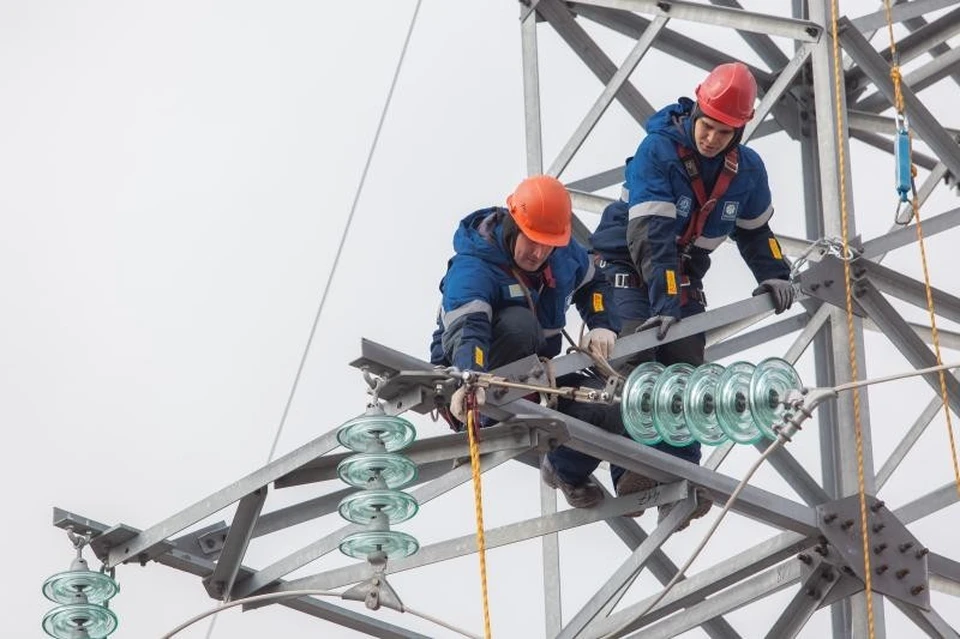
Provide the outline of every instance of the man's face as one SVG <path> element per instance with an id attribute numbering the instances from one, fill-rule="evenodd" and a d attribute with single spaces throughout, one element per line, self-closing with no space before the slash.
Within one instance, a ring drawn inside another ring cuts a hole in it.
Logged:
<path id="1" fill-rule="evenodd" d="M 735 128 L 708 117 L 702 116 L 695 121 L 694 136 L 698 151 L 703 157 L 713 158 L 723 151 L 733 139 L 735 134 Z"/>
<path id="2" fill-rule="evenodd" d="M 551 254 L 553 247 L 545 244 L 541 244 L 529 239 L 523 232 L 519 232 L 517 235 L 513 253 L 514 262 L 524 271 L 535 272 L 544 264 Z"/>

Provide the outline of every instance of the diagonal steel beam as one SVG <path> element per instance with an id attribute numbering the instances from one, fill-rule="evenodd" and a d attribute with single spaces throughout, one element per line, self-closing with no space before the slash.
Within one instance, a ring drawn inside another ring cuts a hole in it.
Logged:
<path id="1" fill-rule="evenodd" d="M 854 294 L 858 303 L 877 324 L 896 347 L 915 368 L 922 368 L 937 366 L 937 361 L 935 355 L 869 280 L 862 280 L 855 285 Z M 948 373 L 945 379 L 949 400 L 954 411 L 960 411 L 960 381 Z M 939 394 L 940 390 L 939 374 L 935 373 L 923 375 L 924 380 Z"/>
<path id="2" fill-rule="evenodd" d="M 951 137 L 909 87 L 904 86 L 901 90 L 908 116 L 912 127 L 930 148 L 954 175 L 960 176 L 960 146 Z M 843 48 L 859 66 L 882 94 L 893 104 L 895 99 L 893 84 L 889 76 L 889 64 L 877 53 L 857 30 L 851 27 L 848 19 L 841 19 L 842 27 L 840 38 Z M 960 8 L 936 21 L 952 20 L 955 25 L 956 31 L 960 32 Z"/>
<path id="3" fill-rule="evenodd" d="M 956 73 L 960 62 L 960 48 L 952 48 L 943 54 L 903 75 L 902 82 L 911 88 L 912 92 L 917 93 Z M 864 97 L 851 107 L 859 111 L 876 112 L 887 110 L 891 105 L 879 91 Z"/>
<path id="4" fill-rule="evenodd" d="M 918 417 L 877 473 L 876 480 L 876 486 L 878 491 L 883 487 L 923 433 L 933 419 L 939 412 L 944 404 L 938 393 L 927 405 Z"/>
<path id="5" fill-rule="evenodd" d="M 912 0 L 908 2 L 902 2 L 891 7 L 890 16 L 894 23 L 898 23 L 913 19 L 934 11 L 957 4 L 957 0 Z M 871 13 L 852 19 L 851 24 L 862 32 L 877 30 L 887 25 L 887 9 L 881 9 Z"/>
<path id="6" fill-rule="evenodd" d="M 925 610 L 919 607 L 910 605 L 892 598 L 891 601 L 899 608 L 901 612 L 917 625 L 924 633 L 931 637 L 935 637 L 939 639 L 960 639 L 960 636 L 955 629 L 934 610 Z"/>
<path id="7" fill-rule="evenodd" d="M 892 512 L 905 524 L 909 524 L 941 510 L 955 503 L 960 499 L 956 482 L 950 482 L 919 498 L 897 508 Z"/>
<path id="8" fill-rule="evenodd" d="M 849 133 L 850 137 L 879 150 L 892 154 L 893 147 L 893 143 L 891 139 L 875 133 L 855 128 L 851 125 Z M 926 154 L 915 151 L 912 151 L 911 155 L 912 163 L 924 169 L 931 170 L 938 165 L 938 161 L 936 158 Z M 894 192 L 892 181 L 890 191 L 892 196 Z"/>
<path id="9" fill-rule="evenodd" d="M 321 456 L 339 445 L 336 438 L 336 432 L 332 431 L 323 435 L 211 495 L 202 499 L 180 512 L 140 533 L 122 547 L 112 548 L 105 563 L 109 566 L 115 566 L 134 557 L 149 555 L 150 549 L 175 534 L 263 487 L 280 477 Z"/>
<path id="10" fill-rule="evenodd" d="M 576 21 L 568 9 L 558 0 L 540 0 L 537 6 L 538 13 L 543 16 L 600 81 L 605 86 L 614 76 L 618 68 Z M 626 110 L 642 127 L 655 110 L 642 96 L 631 83 L 626 82 L 616 94 L 616 98 Z"/>
<path id="11" fill-rule="evenodd" d="M 808 574 L 800 580 L 800 587 L 792 600 L 785 608 L 771 628 L 765 635 L 766 639 L 792 639 L 797 636 L 815 612 L 822 604 L 839 581 L 832 565 L 819 561 Z"/>
<path id="12" fill-rule="evenodd" d="M 743 143 L 748 142 L 765 117 L 778 103 L 794 82 L 796 76 L 809 59 L 815 45 L 811 43 L 805 43 L 797 51 L 792 59 L 784 65 L 777 78 L 763 96 L 754 116 L 745 128 L 743 136 Z"/>
<path id="13" fill-rule="evenodd" d="M 787 65 L 788 59 L 782 51 L 765 32 L 761 33 L 739 30 L 738 33 L 750 47 L 771 70 L 779 69 Z M 711 4 L 737 10 L 743 10 L 742 5 L 736 0 L 710 0 Z"/>
<path id="14" fill-rule="evenodd" d="M 563 172 L 618 93 L 629 80 L 630 76 L 646 54 L 655 39 L 668 22 L 668 18 L 658 16 L 640 37 L 621 65 L 612 76 L 573 134 L 549 168 L 547 174 L 557 177 Z"/>
<path id="15" fill-rule="evenodd" d="M 246 597 L 276 582 L 292 572 L 312 562 L 337 548 L 343 537 L 354 532 L 364 531 L 367 527 L 357 524 L 350 524 L 342 527 L 297 551 L 288 555 L 258 571 L 248 578 L 237 583 L 235 590 L 237 597 Z M 472 475 L 470 464 L 465 464 L 456 468 L 437 480 L 410 492 L 421 506 L 471 479 Z M 492 453 L 481 460 L 483 473 L 511 459 L 522 451 L 516 450 Z"/>
<path id="16" fill-rule="evenodd" d="M 661 547 L 671 535 L 696 508 L 695 492 L 691 490 L 683 501 L 676 503 L 670 513 L 647 538 L 597 591 L 561 631 L 556 639 L 573 639 L 589 626 L 609 601 L 622 595 L 632 583 L 651 555 Z"/>
<path id="17" fill-rule="evenodd" d="M 587 4 L 700 23 L 754 33 L 787 37 L 801 42 L 817 42 L 822 33 L 821 27 L 814 22 L 724 7 L 714 7 L 684 0 L 577 0 L 582 4 Z"/>
<path id="18" fill-rule="evenodd" d="M 927 302 L 924 283 L 891 269 L 869 261 L 864 261 L 862 265 L 866 270 L 867 276 L 874 285 L 881 291 L 925 310 L 927 309 Z M 936 310 L 936 314 L 956 322 L 960 322 L 960 298 L 931 286 L 931 294 Z"/>
<path id="19" fill-rule="evenodd" d="M 253 531 L 267 496 L 268 490 L 265 486 L 241 499 L 238 506 L 213 572 L 204 582 L 209 593 L 216 598 L 221 598 L 231 595 L 231 591 L 240 570 L 241 564 L 253 535 Z"/>
<path id="20" fill-rule="evenodd" d="M 874 259 L 896 249 L 911 245 L 917 241 L 917 234 L 915 226 L 911 225 L 867 241 L 863 243 L 861 258 Z M 955 228 L 960 225 L 960 206 L 933 217 L 923 220 L 922 224 L 925 237 L 929 237 Z"/>

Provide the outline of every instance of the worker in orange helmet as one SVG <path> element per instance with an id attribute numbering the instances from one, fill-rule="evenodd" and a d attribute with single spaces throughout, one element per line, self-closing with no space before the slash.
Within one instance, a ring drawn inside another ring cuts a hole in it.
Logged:
<path id="1" fill-rule="evenodd" d="M 524 179 L 507 199 L 507 208 L 491 207 L 473 212 L 462 220 L 453 238 L 455 253 L 440 284 L 442 303 L 430 349 L 432 364 L 482 372 L 534 354 L 549 358 L 559 354 L 568 306 L 575 304 L 588 329 L 579 346 L 599 357 L 609 358 L 621 323 L 611 307 L 611 288 L 584 247 L 571 238 L 572 214 L 571 200 L 564 186 L 553 177 L 540 175 Z M 603 499 L 603 491 L 590 477 L 600 461 L 561 446 L 544 460 L 544 479 L 552 486 L 562 490 L 571 506 L 590 507 Z M 557 409 L 620 434 L 624 431 L 617 406 L 583 404 L 561 399 Z M 453 394 L 446 418 L 457 431 L 465 421 L 466 387 L 461 387 Z M 558 379 L 558 384 L 591 385 L 602 389 L 604 381 L 577 373 L 577 379 Z M 484 402 L 483 389 L 475 390 L 478 404 Z M 556 461 L 556 473 L 549 461 Z"/>
<path id="2" fill-rule="evenodd" d="M 702 282 L 710 264 L 710 253 L 730 236 L 758 282 L 752 295 L 771 294 L 777 314 L 789 309 L 794 299 L 789 266 L 768 223 L 774 211 L 766 170 L 758 153 L 740 143 L 747 123 L 753 118 L 757 89 L 755 78 L 744 64 L 736 62 L 718 65 L 696 89 L 696 102 L 686 97 L 654 114 L 645 125 L 647 133 L 634 156 L 627 160 L 622 198 L 607 207 L 590 241 L 611 284 L 625 334 L 652 329 L 662 341 L 676 321 L 705 311 L 706 303 Z M 641 361 L 655 360 L 665 365 L 682 362 L 697 366 L 704 363 L 705 335 L 699 334 L 667 342 L 635 358 L 624 367 L 624 373 Z M 654 487 L 656 482 L 631 471 L 614 478 L 618 495 Z M 692 463 L 700 463 L 700 443 L 676 448 L 662 441 L 654 447 Z M 703 497 L 692 517 L 701 517 L 710 509 L 710 501 Z M 661 507 L 661 519 L 672 505 Z"/>

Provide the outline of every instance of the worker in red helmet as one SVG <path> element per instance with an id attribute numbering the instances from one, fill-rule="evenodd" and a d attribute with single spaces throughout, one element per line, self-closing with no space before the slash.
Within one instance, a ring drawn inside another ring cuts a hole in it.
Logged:
<path id="1" fill-rule="evenodd" d="M 483 372 L 534 354 L 549 358 L 559 354 L 568 306 L 575 304 L 588 329 L 579 346 L 604 359 L 610 356 L 621 323 L 612 308 L 611 288 L 584 247 L 571 238 L 572 212 L 570 196 L 561 182 L 547 175 L 524 179 L 507 199 L 507 208 L 491 207 L 473 212 L 462 220 L 453 238 L 455 253 L 440 284 L 442 303 L 430 349 L 432 364 Z M 590 476 L 600 461 L 563 448 L 550 452 L 560 466 L 569 458 L 573 459 L 571 470 L 566 476 L 548 475 L 549 483 L 563 491 L 570 505 L 590 508 L 603 498 L 603 491 Z M 624 429 L 616 406 L 582 404 L 561 398 L 557 409 L 620 434 Z M 444 416 L 457 431 L 465 421 L 466 387 L 461 387 L 454 393 Z M 579 374 L 577 379 L 557 379 L 558 385 L 587 385 L 603 389 L 603 380 Z M 484 402 L 483 389 L 475 389 L 478 405 Z"/>
<path id="2" fill-rule="evenodd" d="M 789 266 L 768 223 L 774 211 L 766 170 L 758 153 L 740 143 L 746 123 L 752 119 L 758 86 L 748 67 L 738 62 L 718 65 L 695 90 L 696 102 L 686 97 L 654 114 L 645 125 L 647 133 L 634 156 L 627 161 L 622 199 L 608 206 L 590 242 L 611 284 L 625 334 L 647 329 L 656 330 L 658 339 L 664 340 L 671 326 L 685 317 L 704 312 L 706 304 L 702 281 L 710 265 L 710 253 L 729 237 L 734 240 L 757 281 L 752 295 L 771 294 L 777 314 L 789 309 L 794 299 Z M 682 362 L 697 366 L 704 363 L 705 336 L 701 334 L 667 342 L 627 363 L 626 370 L 640 362 L 654 359 L 666 365 Z M 618 494 L 650 488 L 657 482 L 629 471 L 614 480 Z M 700 463 L 700 443 L 677 448 L 661 441 L 656 448 L 693 463 Z M 702 499 L 693 517 L 703 516 L 710 509 L 710 501 Z M 661 506 L 662 518 L 670 510 Z"/>

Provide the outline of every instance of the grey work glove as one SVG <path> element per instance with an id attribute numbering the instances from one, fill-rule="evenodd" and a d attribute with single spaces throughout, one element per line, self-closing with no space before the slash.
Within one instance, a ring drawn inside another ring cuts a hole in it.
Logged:
<path id="1" fill-rule="evenodd" d="M 658 327 L 657 336 L 658 341 L 664 339 L 670 327 L 680 321 L 680 319 L 669 315 L 655 315 L 643 322 L 638 328 L 636 332 L 641 332 L 650 328 Z"/>
<path id="2" fill-rule="evenodd" d="M 587 332 L 583 337 L 580 344 L 581 348 L 595 355 L 604 359 L 608 359 L 613 349 L 617 335 L 614 331 L 604 328 L 594 328 Z"/>
<path id="3" fill-rule="evenodd" d="M 779 314 L 790 308 L 794 300 L 795 294 L 793 286 L 789 280 L 775 279 L 769 279 L 763 281 L 752 293 L 753 297 L 768 292 L 772 295 L 775 307 L 775 313 Z"/>
<path id="4" fill-rule="evenodd" d="M 466 416 L 467 410 L 466 406 L 467 386 L 461 386 L 451 395 L 450 407 L 450 411 L 453 416 L 463 424 L 467 422 Z M 476 400 L 477 406 L 482 406 L 485 402 L 485 390 L 480 387 L 476 387 Z"/>

